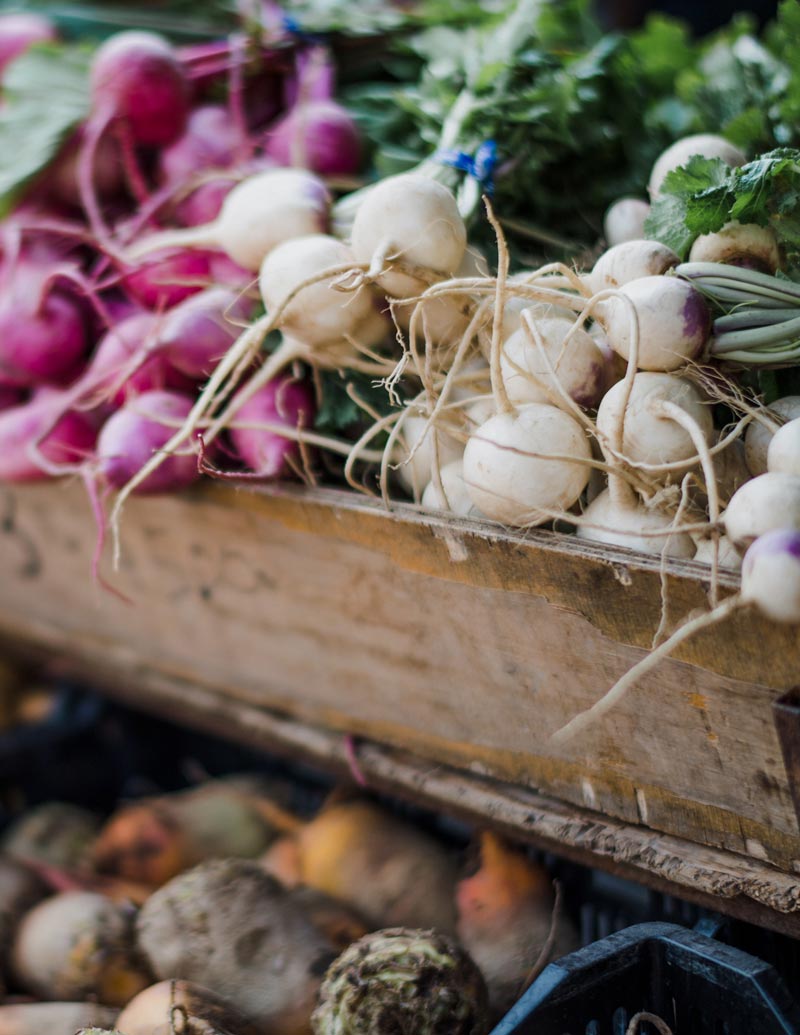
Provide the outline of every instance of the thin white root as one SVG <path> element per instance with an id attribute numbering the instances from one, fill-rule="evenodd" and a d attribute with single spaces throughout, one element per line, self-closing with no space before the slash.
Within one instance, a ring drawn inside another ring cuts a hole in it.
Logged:
<path id="1" fill-rule="evenodd" d="M 663 413 L 688 432 L 701 459 L 708 503 L 709 516 L 712 528 L 711 604 L 712 608 L 718 605 L 719 559 L 719 521 L 720 511 L 718 485 L 714 463 L 710 448 L 700 427 L 695 419 L 681 407 L 669 401 L 662 401 L 659 406 Z"/>
<path id="2" fill-rule="evenodd" d="M 550 741 L 553 745 L 562 745 L 591 726 L 621 701 L 628 691 L 634 686 L 663 659 L 669 656 L 677 646 L 698 632 L 725 619 L 736 610 L 745 606 L 739 596 L 735 595 L 726 599 L 713 611 L 704 613 L 688 621 L 680 627 L 665 641 L 624 674 L 604 696 L 591 707 L 577 715 L 551 736 Z"/>
<path id="3" fill-rule="evenodd" d="M 638 1035 L 639 1028 L 642 1022 L 646 1022 L 654 1026 L 658 1031 L 660 1035 L 673 1035 L 672 1030 L 666 1022 L 657 1015 L 644 1011 L 640 1011 L 633 1016 L 630 1021 L 626 1030 L 625 1035 Z"/>
<path id="4" fill-rule="evenodd" d="M 498 251 L 498 270 L 495 282 L 495 305 L 493 317 L 490 357 L 490 378 L 497 414 L 512 414 L 516 412 L 506 390 L 501 371 L 501 359 L 503 318 L 507 295 L 507 280 L 510 262 L 509 255 L 503 232 L 495 216 L 490 202 L 487 197 L 484 200 L 488 218 L 496 235 Z"/>

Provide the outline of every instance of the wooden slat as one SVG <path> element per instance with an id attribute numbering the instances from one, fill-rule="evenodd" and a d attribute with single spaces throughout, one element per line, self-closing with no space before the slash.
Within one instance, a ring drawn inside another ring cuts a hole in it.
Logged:
<path id="1" fill-rule="evenodd" d="M 765 864 L 736 854 L 709 848 L 566 804 L 546 795 L 454 769 L 386 746 L 360 741 L 356 747 L 359 772 L 372 790 L 389 793 L 481 826 L 488 826 L 582 864 L 593 866 L 716 911 L 800 938 L 800 880 Z M 55 663 L 61 674 L 76 676 L 97 686 L 124 703 L 145 708 L 180 723 L 262 749 L 317 764 L 345 780 L 352 779 L 351 761 L 342 735 L 258 707 L 233 701 L 229 696 L 147 670 L 121 676 L 114 665 L 98 668 L 93 659 L 73 656 Z"/>
<path id="2" fill-rule="evenodd" d="M 3 491 L 0 518 L 0 628 L 6 636 L 102 664 L 129 683 L 132 673 L 143 681 L 164 676 L 222 693 L 239 704 L 270 707 L 337 731 L 349 731 L 476 774 L 503 779 L 596 812 L 777 865 L 789 874 L 800 868 L 800 836 L 770 710 L 772 698 L 796 681 L 800 658 L 796 631 L 743 615 L 701 635 L 643 681 L 612 714 L 565 748 L 553 749 L 547 735 L 592 702 L 643 654 L 661 616 L 658 560 L 538 531 L 519 537 L 490 526 L 447 522 L 402 507 L 394 514 L 340 492 L 211 490 L 174 498 L 134 500 L 124 517 L 123 564 L 117 583 L 135 602 L 129 607 L 90 584 L 88 573 L 93 534 L 87 505 L 77 486 L 48 485 Z M 677 617 L 705 603 L 707 568 L 670 564 L 667 583 L 671 614 Z"/>

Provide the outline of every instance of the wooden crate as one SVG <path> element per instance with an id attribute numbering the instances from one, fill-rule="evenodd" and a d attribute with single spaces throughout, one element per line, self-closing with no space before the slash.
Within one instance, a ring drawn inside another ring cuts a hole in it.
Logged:
<path id="1" fill-rule="evenodd" d="M 6 641 L 45 649 L 152 699 L 180 709 L 180 687 L 190 710 L 193 691 L 213 694 L 222 723 L 227 709 L 265 709 L 340 733 L 350 733 L 482 777 L 498 779 L 572 807 L 576 816 L 601 814 L 628 826 L 693 842 L 790 878 L 781 884 L 785 911 L 800 910 L 800 834 L 772 715 L 773 699 L 798 681 L 800 650 L 797 631 L 741 614 L 698 636 L 642 681 L 612 713 L 571 743 L 555 749 L 548 735 L 590 704 L 647 650 L 659 621 L 662 591 L 658 560 L 542 531 L 515 536 L 488 524 L 438 519 L 401 505 L 390 515 L 377 503 L 332 490 L 207 488 L 177 497 L 134 500 L 123 517 L 123 564 L 114 583 L 133 600 L 127 605 L 93 584 L 88 576 L 94 533 L 86 497 L 76 483 L 0 489 L 0 631 Z M 706 603 L 708 568 L 683 562 L 668 564 L 665 590 L 673 620 Z"/>

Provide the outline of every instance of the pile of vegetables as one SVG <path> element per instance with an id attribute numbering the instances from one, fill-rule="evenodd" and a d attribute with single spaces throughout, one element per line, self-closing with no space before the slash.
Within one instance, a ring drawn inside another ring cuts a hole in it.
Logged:
<path id="1" fill-rule="evenodd" d="M 233 777 L 122 806 L 105 821 L 75 806 L 49 803 L 21 815 L 4 833 L 0 847 L 0 974 L 7 990 L 0 1007 L 0 1030 L 21 1035 L 42 1029 L 70 1035 L 79 1027 L 113 1029 L 125 1035 L 147 1035 L 187 1028 L 238 1035 L 265 1032 L 366 1034 L 380 1029 L 485 1035 L 492 1020 L 508 1009 L 547 960 L 577 947 L 577 933 L 555 905 L 549 875 L 523 852 L 490 833 L 481 834 L 476 872 L 463 878 L 453 848 L 368 799 L 337 792 L 309 819 L 284 809 L 264 779 Z"/>
<path id="2" fill-rule="evenodd" d="M 763 43 L 737 24 L 715 41 L 679 48 L 672 23 L 656 20 L 641 35 L 595 39 L 583 5 L 518 0 L 469 27 L 441 27 L 395 45 L 397 59 L 428 61 L 416 85 L 393 89 L 393 126 L 424 161 L 338 198 L 343 181 L 358 170 L 362 152 L 355 118 L 334 99 L 331 56 L 318 42 L 277 40 L 265 15 L 250 34 L 178 50 L 153 33 L 123 32 L 62 62 L 66 135 L 53 160 L 5 191 L 10 211 L 2 226 L 0 325 L 0 478 L 14 482 L 75 473 L 84 478 L 98 522 L 100 564 L 107 494 L 115 494 L 108 520 L 119 556 L 120 521 L 129 495 L 183 489 L 203 474 L 224 478 L 333 477 L 392 506 L 404 496 L 423 509 L 524 528 L 547 524 L 585 539 L 711 564 L 711 611 L 665 638 L 646 665 L 706 623 L 753 604 L 775 621 L 800 622 L 800 466 L 791 371 L 800 349 L 798 193 L 796 8 L 788 2 Z M 52 58 L 45 41 L 7 66 L 1 119 L 16 119 L 29 101 L 19 81 Z M 575 168 L 572 148 L 599 132 L 596 178 Z M 557 735 L 574 735 L 642 674 L 638 666 L 593 709 Z M 720 602 L 718 569 L 742 566 L 742 594 Z M 632 124 L 644 102 L 650 142 L 631 158 Z M 592 244 L 604 213 L 605 247 L 559 257 L 569 240 Z M 374 86 L 353 92 L 360 116 L 376 110 Z M 264 84 L 281 71 L 287 109 Z M 522 220 L 520 208 L 536 223 L 558 221 L 557 238 Z M 660 139 L 674 141 L 660 155 L 647 151 Z M 24 44 L 53 35 L 46 24 Z M 675 141 L 675 127 L 701 130 Z M 373 162 L 386 165 L 379 136 Z"/>

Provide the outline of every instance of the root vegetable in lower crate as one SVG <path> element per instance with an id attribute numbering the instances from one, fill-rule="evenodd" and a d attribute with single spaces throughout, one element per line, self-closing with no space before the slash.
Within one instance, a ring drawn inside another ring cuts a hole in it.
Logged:
<path id="1" fill-rule="evenodd" d="M 480 969 L 488 986 L 491 1007 L 498 1013 L 506 1012 L 519 997 L 531 972 L 547 943 L 553 925 L 553 943 L 547 962 L 579 947 L 579 938 L 566 916 L 553 916 L 554 898 L 552 882 L 546 871 L 492 832 L 483 832 L 480 844 L 480 867 L 476 873 L 460 882 L 457 891 L 459 938 Z"/>
<path id="2" fill-rule="evenodd" d="M 379 1035 L 393 1033 L 412 1033 L 416 1035 L 484 1035 L 487 1029 L 486 989 L 479 970 L 464 950 L 452 940 L 434 931 L 388 929 L 368 935 L 348 948 L 333 964 L 326 974 L 312 1021 L 315 1035 Z"/>
<path id="3" fill-rule="evenodd" d="M 235 1006 L 204 987 L 182 980 L 165 980 L 146 988 L 130 1001 L 117 1019 L 117 1028 L 126 1035 L 175 1035 L 179 1032 L 185 1035 L 256 1035 L 255 1030 Z"/>
<path id="4" fill-rule="evenodd" d="M 11 945 L 16 927 L 26 912 L 49 893 L 46 885 L 31 869 L 22 863 L 11 858 L 0 856 L 0 967 L 4 970 L 8 951 Z"/>
<path id="5" fill-rule="evenodd" d="M 11 965 L 18 984 L 32 995 L 49 1000 L 77 1000 L 92 996 L 111 1006 L 122 1006 L 150 982 L 134 946 L 133 909 L 113 903 L 100 894 L 80 891 L 68 891 L 53 896 L 38 904 L 24 917 L 17 930 L 11 953 Z"/>
<path id="6" fill-rule="evenodd" d="M 296 835 L 300 862 L 300 882 L 351 905 L 374 927 L 394 926 L 433 927 L 446 933 L 454 933 L 456 920 L 454 892 L 457 879 L 456 866 L 445 848 L 433 838 L 374 804 L 362 799 L 329 804 Z"/>
<path id="7" fill-rule="evenodd" d="M 70 869 L 77 867 L 83 862 L 89 845 L 96 835 L 100 822 L 94 814 L 75 805 L 59 802 L 47 802 L 28 811 L 9 826 L 4 834 L 0 847 L 8 856 L 22 860 L 40 861 L 49 865 Z"/>
<path id="8" fill-rule="evenodd" d="M 20 1003 L 0 1006 L 0 1035 L 73 1035 L 78 1029 L 95 1025 L 109 1028 L 114 1024 L 118 1011 L 112 1007 L 102 1006 L 95 1003 L 63 1002 L 48 1002 L 46 1003 Z"/>
<path id="9" fill-rule="evenodd" d="M 178 874 L 207 859 L 217 857 L 255 857 L 264 851 L 279 830 L 296 827 L 299 822 L 260 794 L 257 782 L 237 779 L 220 779 L 192 789 L 142 801 L 124 807 L 114 814 L 100 833 L 92 849 L 93 861 L 98 870 L 159 887 Z"/>
<path id="10" fill-rule="evenodd" d="M 330 942 L 318 931 L 305 911 L 275 879 L 264 873 L 256 863 L 235 859 L 206 862 L 177 877 L 153 894 L 140 912 L 137 923 L 138 942 L 157 978 L 183 978 L 202 985 L 235 1004 L 258 1027 L 284 1035 L 301 1035 L 309 1030 L 310 1018 L 320 981 L 335 952 Z"/>

